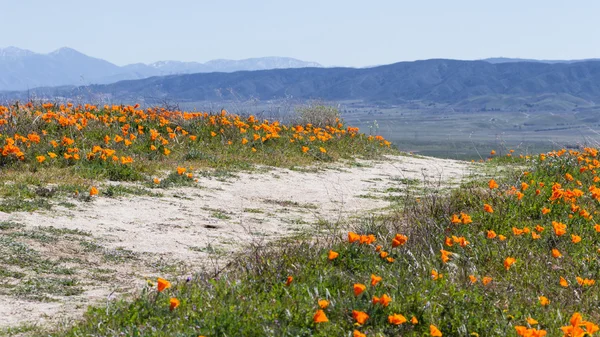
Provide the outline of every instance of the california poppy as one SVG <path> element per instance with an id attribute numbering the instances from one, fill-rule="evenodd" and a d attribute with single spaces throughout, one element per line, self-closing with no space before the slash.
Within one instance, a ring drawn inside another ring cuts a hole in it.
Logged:
<path id="1" fill-rule="evenodd" d="M 355 319 L 357 323 L 362 324 L 360 325 L 364 324 L 369 317 L 370 316 L 366 313 L 362 311 L 353 310 L 352 313 L 353 318 Z"/>
<path id="2" fill-rule="evenodd" d="M 157 281 L 158 292 L 161 292 L 166 289 L 171 287 L 171 283 L 165 279 L 161 278 L 158 278 Z"/>
<path id="3" fill-rule="evenodd" d="M 315 314 L 313 317 L 313 322 L 316 323 L 322 323 L 329 322 L 329 321 L 326 315 L 323 310 L 319 309 Z"/>
<path id="4" fill-rule="evenodd" d="M 408 321 L 407 320 L 403 315 L 399 314 L 393 314 L 388 316 L 388 321 L 390 324 L 399 325 L 404 323 Z"/>
<path id="5" fill-rule="evenodd" d="M 170 298 L 170 309 L 171 311 L 178 307 L 180 305 L 180 301 L 176 298 Z"/>

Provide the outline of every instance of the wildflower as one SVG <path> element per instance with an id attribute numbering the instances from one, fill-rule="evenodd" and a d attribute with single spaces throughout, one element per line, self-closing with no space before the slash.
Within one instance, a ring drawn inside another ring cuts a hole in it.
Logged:
<path id="1" fill-rule="evenodd" d="M 413 316 L 410 321 L 411 323 L 411 324 L 415 325 L 418 324 L 419 321 L 418 320 L 415 316 Z"/>
<path id="2" fill-rule="evenodd" d="M 461 221 L 457 215 L 455 214 L 453 214 L 451 219 L 451 223 L 456 224 L 461 222 Z"/>
<path id="3" fill-rule="evenodd" d="M 477 282 L 477 278 L 473 275 L 469 275 L 469 277 L 471 284 L 473 284 Z"/>
<path id="4" fill-rule="evenodd" d="M 436 326 L 432 325 L 430 325 L 430 336 L 435 337 L 442 337 L 442 333 L 441 332 Z"/>
<path id="5" fill-rule="evenodd" d="M 546 306 L 550 304 L 550 302 L 548 298 L 544 296 L 539 296 L 539 301 L 542 306 Z"/>
<path id="6" fill-rule="evenodd" d="M 464 213 L 461 212 L 461 220 L 462 224 L 466 225 L 473 222 L 471 218 L 468 214 Z"/>
<path id="7" fill-rule="evenodd" d="M 445 239 L 445 245 L 450 247 L 453 246 L 453 242 L 451 238 L 447 237 Z"/>
<path id="8" fill-rule="evenodd" d="M 443 278 L 443 274 L 439 273 L 434 269 L 432 269 L 431 274 L 433 280 L 437 280 L 441 278 Z"/>
<path id="9" fill-rule="evenodd" d="M 408 239 L 407 236 L 400 234 L 396 234 L 393 240 L 392 241 L 392 247 L 397 247 L 405 244 L 406 243 Z"/>
<path id="10" fill-rule="evenodd" d="M 321 153 L 327 153 L 327 150 L 325 148 L 321 147 L 319 149 Z"/>
<path id="11" fill-rule="evenodd" d="M 97 188 L 93 186 L 90 188 L 89 195 L 92 196 L 97 195 L 99 192 Z"/>
<path id="12" fill-rule="evenodd" d="M 360 240 L 360 236 L 357 234 L 353 232 L 349 232 L 348 235 L 348 241 L 351 243 L 355 242 Z"/>
<path id="13" fill-rule="evenodd" d="M 177 173 L 178 175 L 182 175 L 186 172 L 186 168 L 182 167 L 177 167 Z"/>
<path id="14" fill-rule="evenodd" d="M 157 286 L 158 292 L 161 292 L 166 289 L 171 287 L 171 283 L 168 281 L 162 278 L 158 278 L 157 281 Z"/>
<path id="15" fill-rule="evenodd" d="M 38 156 L 37 155 L 36 159 L 38 162 L 39 163 L 43 163 L 46 159 L 46 157 L 42 155 Z"/>
<path id="16" fill-rule="evenodd" d="M 559 283 L 561 285 L 559 286 L 565 287 L 565 288 L 569 286 L 568 282 L 565 278 L 564 279 L 561 275 Z"/>
<path id="17" fill-rule="evenodd" d="M 365 289 L 366 291 L 366 286 L 363 284 L 358 283 L 353 285 L 353 289 L 355 296 L 357 296 L 361 294 Z"/>
<path id="18" fill-rule="evenodd" d="M 313 317 L 313 322 L 316 323 L 322 323 L 329 322 L 329 321 L 323 310 L 319 309 L 317 311 Z"/>
<path id="19" fill-rule="evenodd" d="M 354 330 L 353 333 L 353 337 L 366 337 L 366 334 L 364 334 L 357 330 Z"/>
<path id="20" fill-rule="evenodd" d="M 369 317 L 370 316 L 366 313 L 361 311 L 353 310 L 352 313 L 353 318 L 358 322 L 356 323 L 362 324 L 360 325 L 364 324 Z"/>
<path id="21" fill-rule="evenodd" d="M 572 234 L 571 236 L 572 240 L 571 240 L 574 244 L 578 243 L 583 239 L 580 236 Z"/>
<path id="22" fill-rule="evenodd" d="M 387 262 L 392 263 L 396 260 L 395 259 L 391 257 L 387 257 L 386 260 Z"/>
<path id="23" fill-rule="evenodd" d="M 516 262 L 516 259 L 512 257 L 507 257 L 504 261 L 504 266 L 506 270 L 509 270 L 512 265 Z"/>
<path id="24" fill-rule="evenodd" d="M 493 239 L 498 235 L 494 232 L 496 231 L 491 230 L 487 230 L 487 235 L 486 235 L 488 239 Z"/>
<path id="25" fill-rule="evenodd" d="M 321 309 L 326 309 L 329 305 L 330 302 L 327 300 L 323 299 L 318 301 L 318 304 Z"/>
<path id="26" fill-rule="evenodd" d="M 288 286 L 293 282 L 293 277 L 291 276 L 287 276 L 286 282 L 285 285 Z"/>
<path id="27" fill-rule="evenodd" d="M 552 248 L 552 255 L 554 258 L 558 258 L 562 256 L 562 255 L 558 249 L 554 248 L 553 250 Z"/>
<path id="28" fill-rule="evenodd" d="M 567 226 L 564 224 L 559 222 L 553 221 L 552 224 L 554 231 L 557 236 L 561 236 L 565 234 Z"/>
<path id="29" fill-rule="evenodd" d="M 484 204 L 484 211 L 489 213 L 493 213 L 494 211 L 491 205 L 487 204 Z"/>
<path id="30" fill-rule="evenodd" d="M 544 207 L 541 211 L 543 215 L 545 215 L 551 212 L 552 211 L 548 208 Z"/>
<path id="31" fill-rule="evenodd" d="M 501 234 L 499 235 L 498 236 L 499 240 L 502 241 L 506 240 L 506 236 L 505 236 Z"/>
<path id="32" fill-rule="evenodd" d="M 339 255 L 340 254 L 332 250 L 329 250 L 328 257 L 329 260 L 333 260 L 337 258 Z"/>
<path id="33" fill-rule="evenodd" d="M 302 151 L 303 153 L 307 153 L 309 151 L 309 147 L 303 146 L 302 147 Z"/>
<path id="34" fill-rule="evenodd" d="M 496 152 L 495 150 L 491 150 L 490 155 L 493 156 L 497 153 Z"/>
<path id="35" fill-rule="evenodd" d="M 488 276 L 484 277 L 483 276 L 482 283 L 485 287 L 486 286 L 492 281 L 492 278 Z"/>
<path id="36" fill-rule="evenodd" d="M 376 286 L 378 282 L 379 283 L 382 279 L 382 277 L 374 275 L 375 274 L 371 274 L 371 286 Z"/>
<path id="37" fill-rule="evenodd" d="M 595 224 L 594 227 L 594 228 L 596 232 L 600 232 L 600 226 L 599 224 Z"/>
<path id="38" fill-rule="evenodd" d="M 170 298 L 170 309 L 171 311 L 178 307 L 180 305 L 180 301 L 176 298 Z"/>
<path id="39" fill-rule="evenodd" d="M 447 251 L 442 249 L 441 251 L 440 249 L 441 254 L 441 258 L 444 263 L 447 263 L 450 259 L 450 257 L 448 256 L 452 255 L 452 252 Z"/>
<path id="40" fill-rule="evenodd" d="M 544 231 L 544 227 L 543 227 L 538 224 L 537 226 L 536 224 L 535 230 L 539 233 L 543 232 Z"/>
<path id="41" fill-rule="evenodd" d="M 403 315 L 399 314 L 393 314 L 388 316 L 388 321 L 390 324 L 399 325 L 404 323 L 408 321 L 407 320 Z"/>
<path id="42" fill-rule="evenodd" d="M 380 257 L 383 258 L 384 258 L 388 257 L 389 253 L 385 252 L 386 251 L 381 251 L 380 253 Z"/>
<path id="43" fill-rule="evenodd" d="M 57 157 L 57 154 L 53 152 L 49 152 L 47 153 L 49 157 L 53 159 Z"/>
<path id="44" fill-rule="evenodd" d="M 384 307 L 387 307 L 391 302 L 392 300 L 393 299 L 386 294 L 383 294 L 379 300 L 378 302 Z"/>
<path id="45" fill-rule="evenodd" d="M 580 277 L 576 277 L 576 279 L 579 285 L 586 286 L 590 286 L 595 284 L 595 280 L 591 279 L 587 279 L 587 278 L 584 279 Z"/>
<path id="46" fill-rule="evenodd" d="M 159 184 L 160 183 L 160 179 L 156 178 L 154 178 L 153 181 L 154 184 Z"/>

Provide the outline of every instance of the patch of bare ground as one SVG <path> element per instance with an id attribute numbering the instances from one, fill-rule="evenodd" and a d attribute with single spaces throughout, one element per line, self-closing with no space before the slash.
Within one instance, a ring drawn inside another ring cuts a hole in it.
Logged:
<path id="1" fill-rule="evenodd" d="M 163 196 L 149 195 L 113 198 L 101 197 L 88 202 L 74 201 L 70 207 L 55 206 L 46 211 L 1 214 L 0 237 L 0 315 L 0 329 L 28 325 L 60 324 L 81 317 L 87 306 L 134 294 L 149 280 L 158 277 L 183 278 L 196 272 L 211 270 L 226 261 L 229 254 L 251 243 L 273 240 L 328 224 L 348 224 L 354 217 L 384 210 L 400 200 L 408 192 L 417 194 L 425 189 L 440 190 L 458 184 L 471 173 L 471 164 L 458 161 L 409 156 L 389 156 L 379 161 L 364 161 L 358 160 L 310 169 L 272 169 L 238 173 L 224 177 L 202 176 L 195 187 L 180 187 L 161 190 Z"/>

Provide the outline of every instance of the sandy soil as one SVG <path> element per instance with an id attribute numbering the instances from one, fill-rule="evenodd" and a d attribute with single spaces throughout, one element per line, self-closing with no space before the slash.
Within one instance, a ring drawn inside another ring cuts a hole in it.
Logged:
<path id="1" fill-rule="evenodd" d="M 0 328 L 25 324 L 47 324 L 79 317 L 90 303 L 102 303 L 115 297 L 133 293 L 144 285 L 147 279 L 158 276 L 181 277 L 214 267 L 213 261 L 226 259 L 227 253 L 238 249 L 245 244 L 262 240 L 271 240 L 303 230 L 321 220 L 336 222 L 370 212 L 377 212 L 391 204 L 381 197 L 389 194 L 389 189 L 413 189 L 449 187 L 468 176 L 472 163 L 411 156 L 389 156 L 386 160 L 373 162 L 359 161 L 352 165 L 340 163 L 316 170 L 293 171 L 286 169 L 271 169 L 250 173 L 238 173 L 223 180 L 212 177 L 201 177 L 197 187 L 176 188 L 163 190 L 163 197 L 138 196 L 115 198 L 100 197 L 90 202 L 77 202 L 75 208 L 56 207 L 45 212 L 1 214 L 0 220 L 11 220 L 25 225 L 29 229 L 47 226 L 90 232 L 93 243 L 101 247 L 101 251 L 85 252 L 67 239 L 51 245 L 38 245 L 41 253 L 55 257 L 78 256 L 84 263 L 75 264 L 76 276 L 85 292 L 71 296 L 55 296 L 56 302 L 38 302 L 8 295 L 0 295 Z M 110 269 L 108 280 L 91 277 L 95 270 Z M 124 253 L 126 257 L 115 262 L 105 259 L 107 252 L 113 256 Z"/>

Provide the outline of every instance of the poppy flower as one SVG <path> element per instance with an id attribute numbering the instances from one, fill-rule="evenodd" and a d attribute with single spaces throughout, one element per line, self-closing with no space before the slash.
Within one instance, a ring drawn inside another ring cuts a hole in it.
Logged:
<path id="1" fill-rule="evenodd" d="M 154 178 L 153 181 L 154 184 L 159 184 L 160 183 L 160 179 L 156 178 Z"/>
<path id="2" fill-rule="evenodd" d="M 566 234 L 566 230 L 567 226 L 564 224 L 559 222 L 553 221 L 552 223 L 553 229 L 556 235 L 559 236 Z"/>
<path id="3" fill-rule="evenodd" d="M 495 189 L 499 187 L 499 186 L 494 179 L 490 179 L 492 180 L 489 180 L 488 185 L 490 189 Z"/>
<path id="4" fill-rule="evenodd" d="M 353 333 L 353 337 L 366 337 L 366 334 L 364 334 L 357 330 L 354 330 Z"/>
<path id="5" fill-rule="evenodd" d="M 539 301 L 542 306 L 546 306 L 550 304 L 550 302 L 548 298 L 544 296 L 540 296 L 539 299 Z"/>
<path id="6" fill-rule="evenodd" d="M 485 287 L 486 286 L 492 281 L 492 278 L 488 276 L 486 276 L 482 278 L 482 283 Z"/>
<path id="7" fill-rule="evenodd" d="M 319 311 L 318 309 L 313 317 L 313 322 L 316 323 L 322 323 L 329 322 L 329 321 L 326 315 L 323 310 L 319 309 Z"/>
<path id="8" fill-rule="evenodd" d="M 443 274 L 439 273 L 435 270 L 434 269 L 431 271 L 431 275 L 433 280 L 437 280 L 441 278 L 443 278 Z"/>
<path id="9" fill-rule="evenodd" d="M 321 309 L 326 309 L 329 305 L 330 302 L 327 300 L 323 299 L 318 301 L 318 304 Z"/>
<path id="10" fill-rule="evenodd" d="M 516 259 L 512 257 L 507 257 L 504 261 L 504 263 L 503 263 L 506 270 L 509 270 L 512 265 L 516 262 Z"/>
<path id="11" fill-rule="evenodd" d="M 440 249 L 441 254 L 441 258 L 443 262 L 443 263 L 447 263 L 450 259 L 450 257 L 448 256 L 452 255 L 452 252 L 448 251 L 442 249 L 441 251 Z"/>
<path id="12" fill-rule="evenodd" d="M 554 248 L 553 250 L 552 248 L 552 255 L 554 258 L 558 258 L 562 256 L 562 255 L 559 250 Z"/>
<path id="13" fill-rule="evenodd" d="M 487 237 L 489 239 L 493 239 L 498 235 L 494 232 L 496 231 L 491 230 L 487 230 L 486 238 Z"/>
<path id="14" fill-rule="evenodd" d="M 339 255 L 340 254 L 332 250 L 329 250 L 328 257 L 329 260 L 333 260 L 337 258 Z"/>
<path id="15" fill-rule="evenodd" d="M 461 221 L 457 215 L 455 214 L 453 214 L 451 219 L 451 223 L 456 224 L 460 223 Z"/>
<path id="16" fill-rule="evenodd" d="M 360 325 L 364 324 L 369 317 L 370 316 L 366 313 L 361 311 L 353 310 L 352 313 L 353 318 L 355 319 L 357 323 L 362 324 Z"/>
<path id="17" fill-rule="evenodd" d="M 473 284 L 477 282 L 477 278 L 473 275 L 469 275 L 469 279 L 472 285 Z"/>
<path id="18" fill-rule="evenodd" d="M 565 278 L 564 279 L 561 275 L 559 283 L 561 285 L 559 286 L 565 287 L 565 288 L 569 286 L 568 282 Z"/>
<path id="19" fill-rule="evenodd" d="M 491 205 L 487 204 L 484 204 L 484 211 L 490 213 L 494 213 L 494 211 Z"/>
<path id="20" fill-rule="evenodd" d="M 461 212 L 461 220 L 462 224 L 466 225 L 472 223 L 472 219 L 471 218 L 468 214 L 464 213 Z"/>
<path id="21" fill-rule="evenodd" d="M 358 283 L 353 285 L 353 289 L 355 296 L 357 296 L 361 294 L 365 289 L 366 291 L 366 286 L 363 284 Z"/>
<path id="22" fill-rule="evenodd" d="M 403 245 L 407 242 L 408 238 L 407 236 L 400 234 L 396 234 L 393 240 L 392 241 L 392 247 L 397 247 Z"/>
<path id="23" fill-rule="evenodd" d="M 393 314 L 388 316 L 388 321 L 390 324 L 399 325 L 404 323 L 408 321 L 407 320 L 403 315 L 399 314 Z"/>
<path id="24" fill-rule="evenodd" d="M 161 292 L 166 289 L 171 287 L 171 283 L 165 279 L 161 278 L 158 278 L 157 281 L 157 286 L 158 292 Z"/>
<path id="25" fill-rule="evenodd" d="M 430 336 L 435 337 L 442 337 L 442 333 L 436 326 L 432 325 L 430 325 Z"/>
<path id="26" fill-rule="evenodd" d="M 382 277 L 374 275 L 375 274 L 371 274 L 371 286 L 376 286 L 378 282 L 379 283 L 382 279 Z"/>
<path id="27" fill-rule="evenodd" d="M 544 207 L 545 208 L 542 208 L 541 212 L 543 213 L 541 214 L 545 214 L 544 215 L 549 213 L 552 211 L 548 208 Z"/>
<path id="28" fill-rule="evenodd" d="M 572 234 L 571 236 L 572 240 L 571 241 L 576 244 L 577 243 L 578 243 L 583 239 L 580 236 Z"/>
<path id="29" fill-rule="evenodd" d="M 357 234 L 353 232 L 349 232 L 348 235 L 348 241 L 351 243 L 355 242 L 360 240 L 360 235 Z"/>
<path id="30" fill-rule="evenodd" d="M 90 188 L 89 195 L 92 196 L 97 195 L 99 192 L 97 188 L 93 186 Z"/>
<path id="31" fill-rule="evenodd" d="M 170 298 L 170 309 L 171 311 L 178 307 L 180 305 L 180 301 L 176 298 Z"/>
<path id="32" fill-rule="evenodd" d="M 286 281 L 285 285 L 288 286 L 293 282 L 293 278 L 292 276 L 288 276 L 286 280 Z"/>

